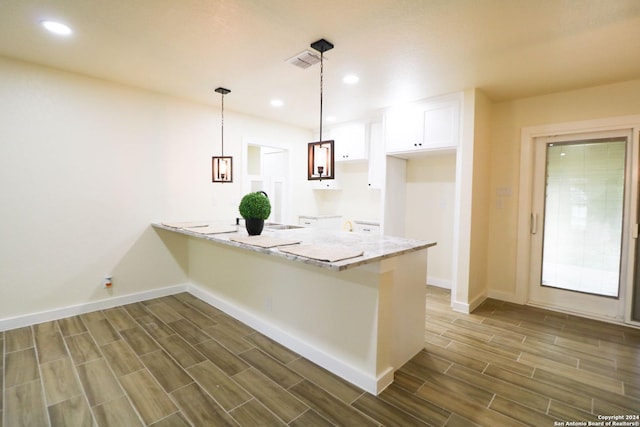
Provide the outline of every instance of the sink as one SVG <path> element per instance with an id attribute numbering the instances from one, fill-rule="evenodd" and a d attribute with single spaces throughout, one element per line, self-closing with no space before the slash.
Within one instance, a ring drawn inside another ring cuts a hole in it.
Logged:
<path id="1" fill-rule="evenodd" d="M 283 230 L 294 229 L 305 228 L 302 226 L 285 224 L 273 222 L 265 222 L 264 225 L 264 229 L 271 230 Z M 244 219 L 238 218 L 236 218 L 236 224 L 234 225 L 239 225 L 244 226 Z"/>
<path id="2" fill-rule="evenodd" d="M 265 229 L 274 230 L 281 230 L 296 229 L 303 228 L 302 226 L 285 224 L 268 222 L 265 222 L 264 227 Z"/>

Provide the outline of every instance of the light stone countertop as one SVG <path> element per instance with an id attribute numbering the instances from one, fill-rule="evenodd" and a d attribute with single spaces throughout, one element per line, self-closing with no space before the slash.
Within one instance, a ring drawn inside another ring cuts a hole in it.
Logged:
<path id="1" fill-rule="evenodd" d="M 363 234 L 343 231 L 337 231 L 312 228 L 297 228 L 282 230 L 274 230 L 264 229 L 262 235 L 280 238 L 301 240 L 301 244 L 309 244 L 357 248 L 363 251 L 363 255 L 357 257 L 334 262 L 326 262 L 281 252 L 276 248 L 263 248 L 233 241 L 229 238 L 244 236 L 248 236 L 244 226 L 239 226 L 237 232 L 214 234 L 204 234 L 185 229 L 168 226 L 161 223 L 152 223 L 153 227 L 217 243 L 275 256 L 335 271 L 340 271 L 389 258 L 435 246 L 437 242 L 410 239 L 388 236 Z"/>

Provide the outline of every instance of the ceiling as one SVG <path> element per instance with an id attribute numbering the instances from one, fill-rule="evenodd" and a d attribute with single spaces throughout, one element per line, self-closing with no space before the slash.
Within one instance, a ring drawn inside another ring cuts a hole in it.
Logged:
<path id="1" fill-rule="evenodd" d="M 225 98 L 224 108 L 312 129 L 319 124 L 319 64 L 304 70 L 285 62 L 323 37 L 336 46 L 325 54 L 324 113 L 340 122 L 367 117 L 390 105 L 474 87 L 483 90 L 494 102 L 640 78 L 640 0 L 89 0 L 0 0 L 0 56 L 15 58 L 217 106 L 221 96 L 213 91 L 218 85 L 232 90 Z M 65 38 L 51 36 L 38 23 L 44 19 L 60 20 L 73 28 L 74 34 Z M 359 75 L 359 84 L 347 86 L 341 80 L 347 72 Z M 271 99 L 280 98 L 285 104 L 277 109 L 269 104 Z"/>

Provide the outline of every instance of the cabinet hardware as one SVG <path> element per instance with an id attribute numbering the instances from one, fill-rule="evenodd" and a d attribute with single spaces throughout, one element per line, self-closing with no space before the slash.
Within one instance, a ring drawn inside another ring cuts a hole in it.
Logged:
<path id="1" fill-rule="evenodd" d="M 531 213 L 531 231 L 530 229 L 531 234 L 537 234 L 537 229 L 538 215 L 533 213 Z"/>

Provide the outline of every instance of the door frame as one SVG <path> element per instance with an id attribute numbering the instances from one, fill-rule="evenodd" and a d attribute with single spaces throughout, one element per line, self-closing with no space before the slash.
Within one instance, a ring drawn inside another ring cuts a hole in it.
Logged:
<path id="1" fill-rule="evenodd" d="M 290 147 L 283 143 L 252 137 L 243 137 L 242 144 L 242 187 L 243 195 L 251 191 L 251 180 L 265 181 L 262 173 L 263 165 L 260 166 L 261 171 L 261 175 L 250 175 L 247 173 L 248 169 L 248 154 L 249 146 L 257 146 L 262 148 L 285 152 L 287 157 L 287 171 L 280 177 L 276 179 L 284 185 L 282 187 L 284 191 L 281 216 L 283 223 L 292 224 L 292 209 L 290 201 L 293 193 L 292 182 L 293 158 Z M 261 164 L 263 160 L 261 156 Z"/>
<path id="2" fill-rule="evenodd" d="M 630 282 L 627 276 L 626 264 L 629 260 L 629 245 L 632 240 L 630 225 L 631 214 L 630 209 L 631 195 L 635 188 L 631 179 L 631 173 L 633 160 L 631 154 L 632 146 L 631 129 L 626 129 L 610 131 L 548 136 L 536 139 L 534 170 L 534 188 L 532 213 L 536 216 L 537 233 L 531 233 L 532 250 L 530 259 L 531 273 L 528 289 L 528 304 L 543 307 L 555 307 L 564 311 L 577 310 L 587 316 L 619 322 L 623 322 L 626 309 L 626 289 Z M 573 291 L 553 286 L 542 286 L 542 269 L 538 268 L 546 255 L 544 249 L 544 237 L 548 221 L 546 215 L 547 200 L 546 196 L 547 182 L 546 177 L 548 170 L 547 156 L 548 144 L 578 143 L 582 144 L 588 141 L 615 140 L 624 142 L 623 175 L 624 179 L 623 206 L 622 216 L 620 220 L 620 254 L 618 258 L 618 294 L 614 297 L 585 292 Z"/>
<path id="3" fill-rule="evenodd" d="M 526 127 L 522 128 L 520 147 L 520 170 L 518 210 L 518 219 L 516 257 L 516 291 L 514 297 L 516 303 L 527 304 L 529 296 L 530 265 L 531 253 L 530 215 L 532 211 L 532 203 L 534 176 L 534 167 L 535 139 L 539 137 L 568 134 L 630 129 L 632 134 L 631 147 L 628 155 L 638 160 L 639 150 L 640 115 L 630 115 L 617 117 Z M 640 322 L 631 321 L 631 309 L 633 286 L 633 262 L 625 262 L 624 266 L 627 279 L 624 323 L 640 326 Z M 632 191 L 628 212 L 631 218 L 638 219 L 638 191 Z M 639 183 L 640 174 L 637 167 L 631 169 L 631 183 Z M 635 245 L 629 244 L 629 258 L 635 257 Z M 597 318 L 611 323 L 611 318 Z M 574 313 L 583 317 L 583 313 Z"/>

